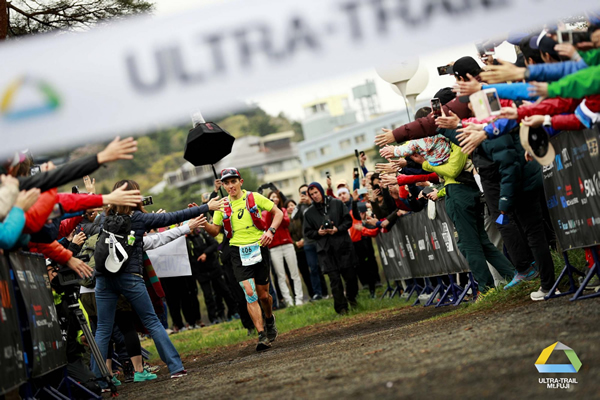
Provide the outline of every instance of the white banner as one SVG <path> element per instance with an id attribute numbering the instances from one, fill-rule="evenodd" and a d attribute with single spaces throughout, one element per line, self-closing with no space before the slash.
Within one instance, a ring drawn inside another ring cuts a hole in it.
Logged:
<path id="1" fill-rule="evenodd" d="M 191 110 L 200 109 L 206 116 L 228 111 L 241 100 L 311 81 L 324 79 L 390 62 L 394 62 L 450 46 L 473 42 L 505 33 L 510 30 L 523 30 L 598 7 L 597 1 L 584 0 L 232 0 L 166 18 L 136 18 L 100 27 L 84 33 L 42 36 L 4 43 L 0 47 L 0 133 L 2 140 L 2 153 L 21 149 L 46 150 L 103 140 L 124 133 L 141 133 L 169 124 L 187 121 Z"/>
<path id="2" fill-rule="evenodd" d="M 186 237 L 181 237 L 167 244 L 152 250 L 148 250 L 147 253 L 158 277 L 161 278 L 183 276 L 188 276 L 192 275 L 191 268 L 189 261 L 186 241 Z"/>

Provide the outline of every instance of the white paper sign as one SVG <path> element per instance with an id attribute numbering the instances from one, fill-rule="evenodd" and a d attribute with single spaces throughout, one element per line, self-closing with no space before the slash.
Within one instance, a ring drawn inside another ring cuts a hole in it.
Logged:
<path id="1" fill-rule="evenodd" d="M 183 236 L 175 240 L 154 250 L 148 250 L 147 253 L 158 277 L 161 278 L 183 276 L 188 276 L 192 275 L 191 268 L 189 261 L 185 236 Z"/>

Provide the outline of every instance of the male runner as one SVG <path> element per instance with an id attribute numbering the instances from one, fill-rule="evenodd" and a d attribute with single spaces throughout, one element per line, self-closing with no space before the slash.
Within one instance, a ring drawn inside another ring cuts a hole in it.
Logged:
<path id="1" fill-rule="evenodd" d="M 283 217 L 282 211 L 267 198 L 257 193 L 247 191 L 242 189 L 243 180 L 238 170 L 234 168 L 226 168 L 221 171 L 221 181 L 228 194 L 223 211 L 215 211 L 212 224 L 206 224 L 205 229 L 211 236 L 217 236 L 222 226 L 226 236 L 230 238 L 231 259 L 235 276 L 245 292 L 246 296 L 248 311 L 258 332 L 258 338 L 257 351 L 265 350 L 271 347 L 271 342 L 275 340 L 278 334 L 272 309 L 273 300 L 269 292 L 270 263 L 268 246 L 272 241 L 276 230 L 282 221 Z M 267 228 L 260 217 L 263 210 L 273 213 L 273 218 L 271 226 Z M 266 333 L 261 311 L 261 304 L 266 320 Z"/>

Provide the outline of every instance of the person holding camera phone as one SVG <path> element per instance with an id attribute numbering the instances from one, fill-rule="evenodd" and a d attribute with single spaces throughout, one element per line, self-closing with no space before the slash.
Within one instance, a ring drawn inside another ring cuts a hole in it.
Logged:
<path id="1" fill-rule="evenodd" d="M 313 202 L 304 215 L 304 232 L 305 236 L 316 241 L 317 252 L 319 263 L 324 273 L 329 275 L 332 293 L 334 298 L 334 308 L 337 313 L 343 315 L 348 312 L 348 306 L 357 307 L 356 297 L 358 292 L 358 284 L 355 266 L 357 261 L 348 231 L 352 225 L 352 219 L 346 206 L 342 201 L 326 196 L 322 186 L 317 182 L 312 182 L 308 188 L 308 194 Z M 342 279 L 346 282 L 345 294 Z"/>

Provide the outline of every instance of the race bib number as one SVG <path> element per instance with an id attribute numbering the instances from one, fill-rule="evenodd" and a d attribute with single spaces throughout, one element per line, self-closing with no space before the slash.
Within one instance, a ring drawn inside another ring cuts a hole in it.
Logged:
<path id="1" fill-rule="evenodd" d="M 241 260 L 243 266 L 249 266 L 254 265 L 262 261 L 262 256 L 260 247 L 258 243 L 253 244 L 239 247 L 240 254 Z"/>

